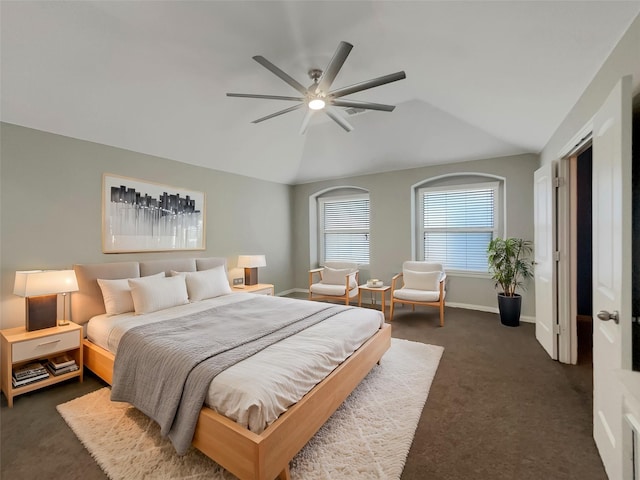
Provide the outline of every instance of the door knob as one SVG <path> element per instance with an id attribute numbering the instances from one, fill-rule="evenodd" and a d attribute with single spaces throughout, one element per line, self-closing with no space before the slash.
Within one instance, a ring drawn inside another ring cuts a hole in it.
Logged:
<path id="1" fill-rule="evenodd" d="M 613 320 L 617 325 L 619 322 L 619 315 L 618 311 L 613 311 L 613 313 L 609 313 L 608 311 L 602 310 L 597 313 L 597 318 L 604 321 Z"/>

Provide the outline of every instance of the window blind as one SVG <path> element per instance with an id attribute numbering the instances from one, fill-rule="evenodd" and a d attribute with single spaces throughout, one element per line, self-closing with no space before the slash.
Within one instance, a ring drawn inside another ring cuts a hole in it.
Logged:
<path id="1" fill-rule="evenodd" d="M 365 264 L 369 264 L 369 219 L 370 213 L 369 198 L 360 198 L 333 200 L 325 200 L 321 202 L 322 207 L 323 233 L 323 247 L 324 261 L 350 261 Z"/>
<path id="2" fill-rule="evenodd" d="M 443 262 L 445 269 L 479 272 L 488 272 L 486 248 L 494 236 L 495 224 L 495 202 L 496 188 L 466 188 L 464 189 L 446 190 L 442 189 L 422 190 L 423 255 L 425 259 Z"/>

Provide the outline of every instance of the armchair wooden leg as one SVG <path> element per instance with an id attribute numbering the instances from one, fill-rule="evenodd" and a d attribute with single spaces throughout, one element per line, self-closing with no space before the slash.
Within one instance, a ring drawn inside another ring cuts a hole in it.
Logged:
<path id="1" fill-rule="evenodd" d="M 391 301 L 390 310 L 389 321 L 390 323 L 393 319 L 394 307 L 394 301 L 392 297 Z"/>
<path id="2" fill-rule="evenodd" d="M 444 325 L 444 302 L 441 302 L 440 305 L 440 326 L 443 327 Z"/>
<path id="3" fill-rule="evenodd" d="M 412 312 L 415 312 L 415 304 L 412 304 Z"/>

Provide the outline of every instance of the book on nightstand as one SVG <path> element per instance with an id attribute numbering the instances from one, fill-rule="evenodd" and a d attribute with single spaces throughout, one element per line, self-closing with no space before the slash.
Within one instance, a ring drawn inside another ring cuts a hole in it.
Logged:
<path id="1" fill-rule="evenodd" d="M 42 380 L 49 378 L 49 374 L 43 363 L 39 362 L 32 362 L 15 369 L 12 373 L 12 384 L 14 388 L 23 386 Z"/>
<path id="2" fill-rule="evenodd" d="M 78 365 L 77 365 L 74 360 L 73 364 L 63 367 L 59 368 L 55 368 L 51 362 L 47 363 L 46 366 L 49 371 L 50 372 L 55 376 L 57 376 L 75 371 L 79 369 Z"/>
<path id="3" fill-rule="evenodd" d="M 49 378 L 49 373 L 44 374 L 36 377 L 18 381 L 17 382 L 15 378 L 12 379 L 12 384 L 14 388 L 16 388 L 32 384 Z"/>
<path id="4" fill-rule="evenodd" d="M 64 354 L 50 359 L 49 362 L 55 369 L 60 369 L 66 367 L 71 366 L 76 364 L 75 360 L 68 355 Z"/>
<path id="5" fill-rule="evenodd" d="M 13 370 L 13 377 L 19 380 L 28 378 L 32 378 L 36 376 L 47 372 L 44 366 L 41 362 L 33 362 L 20 367 Z"/>

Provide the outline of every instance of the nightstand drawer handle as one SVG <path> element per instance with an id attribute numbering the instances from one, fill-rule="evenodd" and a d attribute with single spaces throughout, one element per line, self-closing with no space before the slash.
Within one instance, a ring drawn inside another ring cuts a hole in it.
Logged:
<path id="1" fill-rule="evenodd" d="M 37 346 L 44 346 L 60 342 L 60 339 L 56 339 L 48 342 L 41 343 Z"/>

